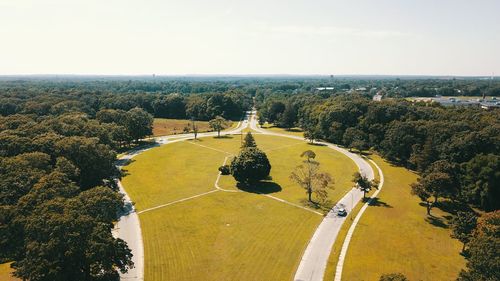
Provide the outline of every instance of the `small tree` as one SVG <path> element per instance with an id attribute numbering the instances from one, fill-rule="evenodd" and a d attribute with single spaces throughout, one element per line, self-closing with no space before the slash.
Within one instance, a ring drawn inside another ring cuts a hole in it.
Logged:
<path id="1" fill-rule="evenodd" d="M 230 166 L 231 173 L 237 182 L 248 184 L 254 183 L 264 179 L 268 177 L 271 169 L 271 166 L 266 154 L 254 146 L 242 149 L 238 156 L 233 159 Z"/>
<path id="2" fill-rule="evenodd" d="M 194 134 L 194 139 L 197 140 L 198 130 L 199 132 L 197 124 L 195 122 L 194 117 L 192 120 L 192 130 Z"/>
<path id="3" fill-rule="evenodd" d="M 363 191 L 363 198 L 366 199 L 366 194 L 374 188 L 377 189 L 379 184 L 378 180 L 376 179 L 370 181 L 367 177 L 362 175 L 358 172 L 354 172 L 352 181 L 357 186 L 355 187 Z"/>
<path id="4" fill-rule="evenodd" d="M 453 231 L 451 235 L 453 238 L 457 239 L 463 243 L 462 253 L 464 252 L 467 244 L 471 239 L 473 230 L 476 228 L 477 222 L 477 216 L 474 212 L 470 211 L 466 212 L 462 211 L 458 211 L 456 216 L 454 216 L 451 222 L 452 228 L 453 226 Z"/>
<path id="5" fill-rule="evenodd" d="M 220 116 L 218 116 L 213 119 L 209 121 L 209 125 L 212 130 L 217 131 L 218 135 L 219 138 L 220 136 L 220 131 L 226 128 L 227 128 L 227 120 Z"/>
<path id="6" fill-rule="evenodd" d="M 303 162 L 304 164 L 297 166 L 290 176 L 290 179 L 294 181 L 306 190 L 306 194 L 308 195 L 308 202 L 314 203 L 312 199 L 312 195 L 313 193 L 322 201 L 326 200 L 328 193 L 327 188 L 333 189 L 332 185 L 333 181 L 332 177 L 328 173 L 320 172 L 319 167 L 320 163 L 314 160 L 316 156 L 314 152 L 309 149 L 301 154 L 301 157 L 307 158 Z"/>
<path id="7" fill-rule="evenodd" d="M 422 179 L 418 179 L 416 183 L 412 183 L 411 186 L 411 193 L 414 195 L 418 196 L 423 203 L 424 201 L 426 205 L 427 215 L 431 215 L 431 210 L 433 206 L 433 203 L 431 199 L 432 194 L 430 190 L 428 190 L 427 185 L 423 183 Z"/>
<path id="8" fill-rule="evenodd" d="M 252 135 L 251 132 L 248 132 L 245 137 L 244 141 L 242 145 L 242 148 L 255 147 L 257 147 L 255 140 Z"/>
<path id="9" fill-rule="evenodd" d="M 392 273 L 388 274 L 384 274 L 380 277 L 379 281 L 408 281 L 408 279 L 403 274 L 399 273 Z"/>

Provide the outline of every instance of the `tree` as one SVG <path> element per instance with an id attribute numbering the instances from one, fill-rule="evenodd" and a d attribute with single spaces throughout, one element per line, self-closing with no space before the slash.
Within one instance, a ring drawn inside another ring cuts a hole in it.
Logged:
<path id="1" fill-rule="evenodd" d="M 220 136 L 220 131 L 226 128 L 227 126 L 227 120 L 220 116 L 216 116 L 215 118 L 209 121 L 209 125 L 212 130 L 217 131 L 218 135 L 219 138 Z"/>
<path id="2" fill-rule="evenodd" d="M 126 126 L 128 133 L 134 141 L 138 141 L 140 139 L 152 134 L 152 130 L 153 118 L 149 113 L 140 108 L 136 107 L 128 111 L 126 116 Z"/>
<path id="3" fill-rule="evenodd" d="M 313 151 L 307 150 L 302 153 L 301 156 L 306 158 L 301 165 L 297 166 L 294 170 L 290 175 L 290 179 L 294 181 L 306 190 L 309 202 L 314 203 L 312 199 L 312 195 L 313 193 L 322 201 L 326 200 L 328 193 L 327 188 L 333 189 L 332 185 L 333 181 L 332 177 L 328 173 L 324 172 L 320 172 L 319 167 L 320 163 L 314 160 L 316 155 Z"/>
<path id="4" fill-rule="evenodd" d="M 425 202 L 426 205 L 427 215 L 431 215 L 431 208 L 433 207 L 433 203 L 431 199 L 432 193 L 431 194 L 432 191 L 428 189 L 428 186 L 419 178 L 416 183 L 412 183 L 411 186 L 411 193 L 419 197 L 421 201 Z"/>
<path id="5" fill-rule="evenodd" d="M 493 212 L 487 213 L 478 219 L 476 228 L 473 233 L 468 249 L 469 257 L 466 265 L 467 269 L 461 272 L 458 279 L 460 281 L 481 281 L 500 280 L 500 211 L 495 211 Z"/>
<path id="6" fill-rule="evenodd" d="M 194 118 L 192 118 L 192 128 L 194 135 L 194 139 L 197 140 L 198 131 L 199 131 L 198 127 L 195 122 Z"/>
<path id="7" fill-rule="evenodd" d="M 283 112 L 279 117 L 278 124 L 281 127 L 288 129 L 294 127 L 296 120 L 297 114 L 295 109 L 292 103 L 288 102 L 287 104 L 286 102 L 285 108 Z"/>
<path id="8" fill-rule="evenodd" d="M 111 194 L 117 194 L 107 188 L 105 188 L 86 199 L 87 195 L 95 191 L 90 190 L 74 198 L 69 199 L 57 198 L 41 204 L 25 219 L 24 228 L 24 246 L 19 252 L 18 257 L 12 266 L 15 270 L 14 275 L 24 279 L 37 281 L 54 280 L 117 280 L 118 276 L 117 269 L 124 273 L 133 265 L 131 251 L 123 240 L 114 238 L 111 233 L 112 220 L 116 220 L 116 207 L 122 204 L 120 199 L 114 200 L 112 204 L 104 203 L 108 200 L 101 200 L 103 209 L 93 205 L 93 201 L 100 198 L 107 190 Z M 103 214 L 95 217 L 90 212 L 95 212 Z"/>
<path id="9" fill-rule="evenodd" d="M 463 191 L 465 196 L 470 202 L 479 206 L 488 211 L 495 210 L 500 208 L 500 187 L 500 156 L 492 154 L 479 154 L 466 163 L 462 164 L 463 175 L 462 178 Z"/>
<path id="10" fill-rule="evenodd" d="M 257 147 L 255 140 L 252 135 L 251 132 L 248 132 L 245 137 L 244 140 L 243 145 L 242 143 L 242 148 L 255 147 Z"/>
<path id="11" fill-rule="evenodd" d="M 408 279 L 403 274 L 399 273 L 392 273 L 388 274 L 384 274 L 380 277 L 379 281 L 408 281 Z"/>
<path id="12" fill-rule="evenodd" d="M 320 139 L 321 135 L 321 133 L 318 126 L 308 126 L 304 128 L 304 137 L 310 141 L 310 143 L 314 143 L 314 141 Z"/>
<path id="13" fill-rule="evenodd" d="M 238 156 L 233 159 L 230 166 L 231 173 L 237 182 L 247 184 L 252 184 L 264 179 L 268 177 L 271 169 L 271 165 L 265 153 L 255 147 L 248 147 L 241 150 Z"/>
<path id="14" fill-rule="evenodd" d="M 366 193 L 367 193 L 373 189 L 373 188 L 378 189 L 379 182 L 375 179 L 370 181 L 366 176 L 362 175 L 358 172 L 354 172 L 352 182 L 355 184 L 356 188 L 360 189 L 363 193 L 363 198 L 366 199 Z"/>
<path id="15" fill-rule="evenodd" d="M 358 129 L 354 128 L 351 127 L 346 129 L 344 134 L 343 137 L 343 142 L 349 149 L 350 151 L 353 147 L 359 151 L 365 150 L 369 148 L 367 142 L 364 140 L 367 138 L 365 133 L 362 131 Z"/>
<path id="16" fill-rule="evenodd" d="M 476 228 L 477 222 L 477 216 L 475 212 L 469 211 L 463 212 L 465 211 L 458 211 L 451 221 L 453 231 L 451 235 L 454 238 L 459 240 L 463 243 L 463 247 L 462 252 L 464 252 L 467 244 L 471 240 L 473 230 Z"/>

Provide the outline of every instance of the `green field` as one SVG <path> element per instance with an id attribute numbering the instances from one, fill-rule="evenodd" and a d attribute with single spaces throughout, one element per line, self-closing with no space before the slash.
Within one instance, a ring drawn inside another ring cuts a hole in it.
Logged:
<path id="1" fill-rule="evenodd" d="M 219 191 L 140 214 L 145 250 L 145 280 L 288 280 L 292 278 L 304 250 L 316 227 L 322 220 L 322 215 L 255 193 Z M 241 139 L 239 135 L 222 138 L 205 137 L 197 141 L 184 141 L 152 149 L 137 156 L 125 169 L 127 173 L 122 182 L 139 211 L 213 190 L 219 167 L 226 158 L 238 153 Z M 335 190 L 330 193 L 330 200 L 335 201 L 351 188 L 350 178 L 356 169 L 355 165 L 348 157 L 326 147 L 309 145 L 305 142 L 287 138 L 254 134 L 258 147 L 267 152 L 272 166 L 269 194 L 298 205 L 306 198 L 305 191 L 291 182 L 288 177 L 293 168 L 301 162 L 300 154 L 309 148 L 317 153 L 317 158 L 324 170 L 330 172 L 335 179 Z M 231 176 L 222 176 L 219 184 L 223 189 L 239 190 Z"/>
<path id="2" fill-rule="evenodd" d="M 185 133 L 184 129 L 188 128 L 190 133 L 191 129 L 192 121 L 187 119 L 174 119 L 158 118 L 154 118 L 153 127 L 153 136 L 161 136 L 170 135 L 181 134 Z M 211 131 L 208 121 L 196 121 L 195 123 L 198 128 L 199 132 L 206 132 Z M 233 127 L 237 122 L 229 121 L 228 124 L 229 128 Z"/>
<path id="3" fill-rule="evenodd" d="M 384 173 L 385 181 L 384 186 L 379 195 L 379 204 L 368 208 L 359 222 L 353 235 L 346 258 L 342 278 L 344 280 L 377 280 L 383 273 L 400 272 L 404 274 L 411 280 L 455 280 L 459 272 L 465 266 L 465 260 L 460 254 L 462 244 L 450 237 L 450 231 L 444 221 L 449 214 L 435 208 L 431 211 L 436 218 L 432 224 L 426 218 L 425 207 L 419 205 L 419 199 L 411 195 L 409 185 L 416 180 L 417 175 L 401 167 L 394 166 L 384 161 L 379 156 L 372 156 Z"/>

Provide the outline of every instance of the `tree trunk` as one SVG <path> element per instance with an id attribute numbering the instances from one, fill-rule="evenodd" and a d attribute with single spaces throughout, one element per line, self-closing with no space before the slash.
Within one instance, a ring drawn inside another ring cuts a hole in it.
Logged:
<path id="1" fill-rule="evenodd" d="M 220 130 L 218 130 L 218 137 L 220 137 Z"/>
<path id="2" fill-rule="evenodd" d="M 430 216 L 431 215 L 430 211 L 431 211 L 432 204 L 429 202 L 427 202 L 427 215 Z"/>
<path id="3" fill-rule="evenodd" d="M 463 243 L 462 253 L 465 253 L 466 243 Z"/>
<path id="4" fill-rule="evenodd" d="M 312 190 L 309 188 L 307 192 L 308 194 L 308 198 L 309 202 L 313 203 L 311 202 L 313 202 L 312 199 Z"/>

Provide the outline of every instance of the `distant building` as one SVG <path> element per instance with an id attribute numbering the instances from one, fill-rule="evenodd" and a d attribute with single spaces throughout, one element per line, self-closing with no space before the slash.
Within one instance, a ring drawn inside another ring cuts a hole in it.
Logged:
<path id="1" fill-rule="evenodd" d="M 336 88 L 332 87 L 319 87 L 315 89 L 318 91 L 332 91 Z"/>
<path id="2" fill-rule="evenodd" d="M 360 87 L 355 89 L 357 91 L 367 91 L 367 88 L 365 87 Z"/>
<path id="3" fill-rule="evenodd" d="M 373 101 L 377 101 L 378 102 L 382 100 L 383 96 L 384 93 L 381 91 L 378 92 L 374 95 L 372 99 Z"/>

